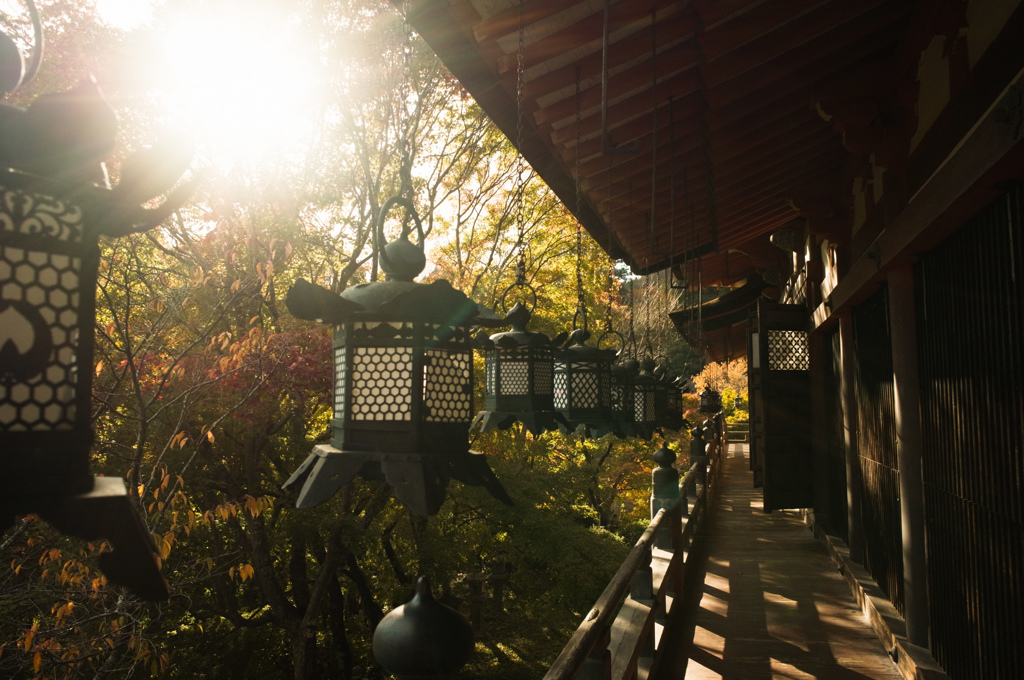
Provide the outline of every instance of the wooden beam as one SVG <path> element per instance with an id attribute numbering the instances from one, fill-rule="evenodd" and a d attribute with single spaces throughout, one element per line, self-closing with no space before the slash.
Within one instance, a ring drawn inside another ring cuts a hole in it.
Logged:
<path id="1" fill-rule="evenodd" d="M 973 127 L 910 200 L 904 209 L 880 234 L 870 249 L 855 262 L 814 316 L 816 327 L 834 322 L 834 317 L 842 310 L 857 302 L 865 289 L 892 268 L 905 265 L 927 243 L 949 233 L 983 205 L 979 197 L 990 197 L 993 193 L 991 185 L 1005 175 L 1020 177 L 1020 163 L 1024 155 L 1024 144 L 1020 127 L 1006 117 L 1008 107 L 1019 106 L 1020 93 L 1024 88 L 1023 68 L 1004 89 Z M 1001 161 L 1010 158 L 1014 161 L 1004 166 Z"/>

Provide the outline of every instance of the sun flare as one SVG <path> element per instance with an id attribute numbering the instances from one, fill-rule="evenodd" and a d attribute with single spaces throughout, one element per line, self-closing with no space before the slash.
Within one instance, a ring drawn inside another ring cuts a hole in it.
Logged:
<path id="1" fill-rule="evenodd" d="M 271 3 L 206 2 L 193 4 L 191 13 L 175 12 L 162 25 L 153 44 L 151 69 L 167 125 L 190 133 L 216 155 L 255 159 L 295 144 L 305 146 L 316 106 L 317 93 L 313 47 L 301 38 L 297 16 Z"/>

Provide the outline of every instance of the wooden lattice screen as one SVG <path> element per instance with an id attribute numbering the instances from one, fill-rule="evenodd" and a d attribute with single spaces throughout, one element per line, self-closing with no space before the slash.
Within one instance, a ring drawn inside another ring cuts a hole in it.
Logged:
<path id="1" fill-rule="evenodd" d="M 1024 465 L 1024 250 L 1021 226 L 1021 189 L 1017 186 L 919 261 L 916 267 L 917 324 L 920 362 L 926 516 L 933 654 L 952 678 L 1019 678 L 1024 663 Z"/>
<path id="2" fill-rule="evenodd" d="M 863 503 L 862 512 L 865 542 L 865 566 L 896 608 L 903 614 L 903 571 L 901 518 L 899 500 L 899 475 L 897 461 L 892 356 L 886 288 L 882 288 L 853 311 L 856 352 L 856 390 L 858 409 L 858 448 L 863 486 Z"/>

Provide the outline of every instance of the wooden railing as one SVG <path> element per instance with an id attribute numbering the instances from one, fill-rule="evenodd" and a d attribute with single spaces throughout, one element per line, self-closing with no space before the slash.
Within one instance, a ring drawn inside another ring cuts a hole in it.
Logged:
<path id="1" fill-rule="evenodd" d="M 658 508 L 651 522 L 575 633 L 545 675 L 543 680 L 642 680 L 648 678 L 658 664 L 664 630 L 669 619 L 687 599 L 685 573 L 695 542 L 705 533 L 710 504 L 717 490 L 724 444 L 724 427 L 719 417 L 706 431 L 709 435 L 707 443 L 696 441 L 697 451 L 690 451 L 694 462 L 678 485 L 678 498 L 675 502 L 652 494 L 652 509 Z M 701 448 L 705 448 L 705 456 L 693 455 Z"/>
<path id="2" fill-rule="evenodd" d="M 749 422 L 737 422 L 735 423 L 728 423 L 726 426 L 726 436 L 728 442 L 745 442 L 749 441 Z"/>

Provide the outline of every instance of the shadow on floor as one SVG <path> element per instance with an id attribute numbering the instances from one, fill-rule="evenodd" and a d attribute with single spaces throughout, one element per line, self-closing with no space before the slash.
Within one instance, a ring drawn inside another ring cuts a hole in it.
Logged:
<path id="1" fill-rule="evenodd" d="M 880 643 L 828 555 L 794 510 L 764 514 L 760 490 L 754 488 L 746 456 L 747 444 L 733 444 L 725 462 L 719 495 L 704 551 L 695 554 L 688 574 L 691 596 L 666 643 L 678 652 L 663 661 L 655 680 L 723 678 L 729 680 L 757 680 L 775 678 L 845 680 L 896 680 L 902 677 Z"/>

